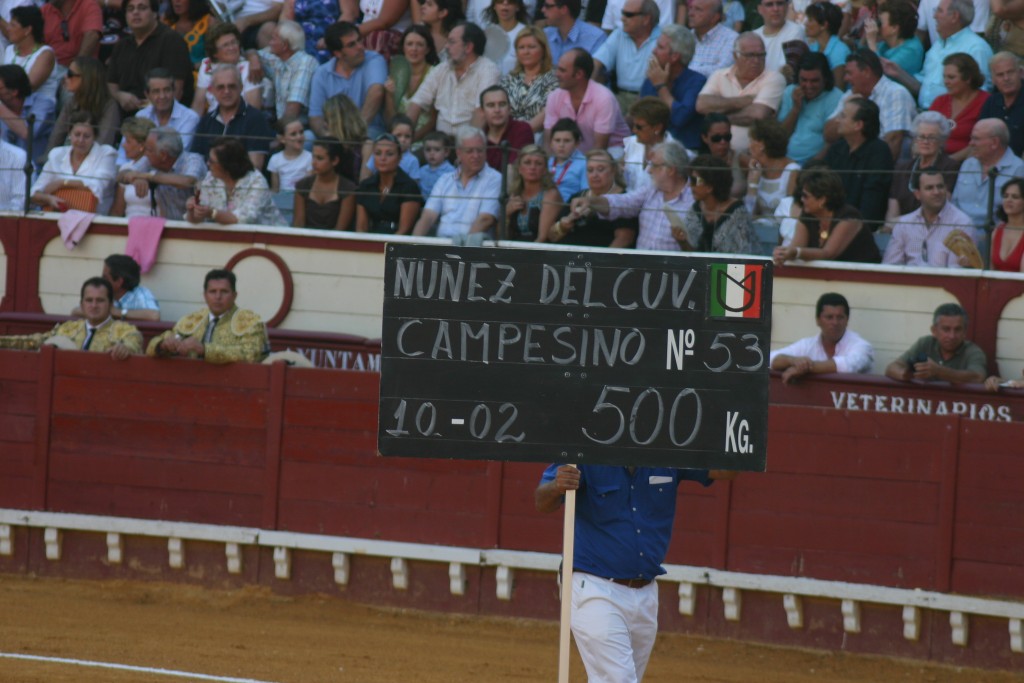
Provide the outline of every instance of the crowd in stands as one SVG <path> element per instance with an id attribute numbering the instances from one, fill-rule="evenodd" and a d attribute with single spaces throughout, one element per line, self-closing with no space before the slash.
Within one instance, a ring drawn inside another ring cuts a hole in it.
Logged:
<path id="1" fill-rule="evenodd" d="M 817 259 L 941 267 L 971 267 L 985 261 L 1000 269 L 1024 271 L 1020 177 L 1024 177 L 1023 7 L 1005 0 L 865 0 L 810 3 L 806 0 L 574 0 L 110 0 L 16 0 L 0 9 L 0 174 L 0 209 L 82 210 L 95 214 L 223 224 L 251 223 L 301 228 L 442 236 L 471 245 L 490 238 L 665 250 L 772 253 L 777 262 Z"/>

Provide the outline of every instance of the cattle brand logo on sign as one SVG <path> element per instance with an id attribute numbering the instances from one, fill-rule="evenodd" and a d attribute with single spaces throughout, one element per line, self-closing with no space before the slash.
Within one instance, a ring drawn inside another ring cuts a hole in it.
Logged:
<path id="1" fill-rule="evenodd" d="M 741 264 L 725 264 L 719 263 L 709 265 L 709 303 L 708 310 L 710 318 L 735 318 L 760 319 L 762 315 L 763 265 Z"/>

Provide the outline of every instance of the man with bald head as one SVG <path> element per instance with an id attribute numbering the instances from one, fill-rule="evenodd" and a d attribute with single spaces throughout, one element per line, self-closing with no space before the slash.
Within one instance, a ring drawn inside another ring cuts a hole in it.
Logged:
<path id="1" fill-rule="evenodd" d="M 690 68 L 708 78 L 717 70 L 729 67 L 734 63 L 732 48 L 738 36 L 736 32 L 723 23 L 724 14 L 722 0 L 691 0 L 688 7 L 688 23 L 696 38 L 696 49 Z"/>
<path id="2" fill-rule="evenodd" d="M 996 202 L 1000 201 L 1003 185 L 1012 178 L 1024 175 L 1024 162 L 1009 149 L 1010 134 L 1005 122 L 1000 119 L 990 118 L 977 121 L 970 137 L 970 156 L 961 167 L 952 199 L 958 208 L 969 216 L 976 229 L 975 241 L 981 241 L 987 221 L 987 207 L 990 182 L 994 182 Z M 988 174 L 993 167 L 998 171 L 994 181 L 989 179 Z"/>
<path id="3" fill-rule="evenodd" d="M 774 116 L 779 107 L 782 94 L 786 86 L 785 78 L 779 73 L 765 68 L 766 51 L 761 37 L 751 31 L 738 36 L 733 48 L 734 66 L 715 71 L 705 85 L 697 99 L 697 111 L 702 114 L 721 113 L 728 116 L 732 125 L 733 149 L 744 153 L 749 147 L 748 127 L 756 120 Z"/>
<path id="4" fill-rule="evenodd" d="M 258 169 L 262 168 L 270 141 L 276 136 L 269 125 L 263 112 L 249 105 L 241 96 L 242 84 L 240 73 L 233 64 L 217 64 L 213 69 L 209 88 L 217 102 L 217 107 L 206 113 L 197 125 L 190 150 L 206 159 L 212 140 L 222 136 L 233 136 L 244 140 L 252 163 Z"/>
<path id="5" fill-rule="evenodd" d="M 624 138 L 629 136 L 630 132 L 622 113 L 618 101 L 608 88 L 592 80 L 590 76 L 594 69 L 594 63 L 591 55 L 581 48 L 573 48 L 559 58 L 556 65 L 555 72 L 559 87 L 548 95 L 545 111 L 544 129 L 545 146 L 550 146 L 551 130 L 560 118 L 570 118 L 576 122 L 582 134 L 579 150 L 584 153 L 592 149 L 622 148 Z"/>

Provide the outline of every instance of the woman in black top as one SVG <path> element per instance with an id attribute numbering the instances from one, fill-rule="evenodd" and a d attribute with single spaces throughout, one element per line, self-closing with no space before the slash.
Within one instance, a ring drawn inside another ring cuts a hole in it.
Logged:
<path id="1" fill-rule="evenodd" d="M 399 166 L 402 153 L 397 139 L 392 134 L 386 133 L 376 137 L 373 147 L 375 173 L 360 183 L 357 190 L 356 231 L 390 234 L 410 234 L 423 203 L 419 186 Z"/>
<path id="2" fill-rule="evenodd" d="M 584 216 L 574 218 L 572 212 L 567 212 L 551 227 L 549 241 L 575 245 L 620 248 L 631 248 L 635 242 L 638 230 L 638 217 L 610 219 L 601 218 L 596 212 L 591 212 Z M 589 189 L 576 193 L 570 200 L 576 197 L 624 193 L 625 183 L 619 166 L 605 149 L 593 149 L 586 154 L 586 166 Z"/>
<path id="3" fill-rule="evenodd" d="M 297 181 L 295 188 L 293 226 L 330 230 L 350 230 L 355 209 L 355 183 L 339 173 L 339 167 L 343 162 L 344 148 L 337 138 L 323 138 L 315 141 L 312 147 L 312 164 L 313 174 Z"/>
<path id="4" fill-rule="evenodd" d="M 684 215 L 682 227 L 672 226 L 672 233 L 682 249 L 691 251 L 746 254 L 757 254 L 759 244 L 751 222 L 751 217 L 743 201 L 731 197 L 732 173 L 726 162 L 709 154 L 701 154 L 693 160 L 690 182 L 694 203 L 690 210 Z"/>
<path id="5" fill-rule="evenodd" d="M 801 199 L 803 212 L 797 224 L 793 239 L 789 245 L 777 247 L 773 253 L 774 262 L 779 265 L 789 260 L 828 260 L 854 262 L 880 263 L 881 257 L 871 231 L 862 223 L 860 214 L 855 208 L 845 205 L 845 194 L 841 180 L 835 172 L 828 169 L 815 169 L 801 174 L 800 181 L 803 188 Z"/>

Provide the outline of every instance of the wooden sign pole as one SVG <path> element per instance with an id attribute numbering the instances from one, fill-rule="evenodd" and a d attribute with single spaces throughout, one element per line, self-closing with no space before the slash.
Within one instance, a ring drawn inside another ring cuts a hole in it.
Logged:
<path id="1" fill-rule="evenodd" d="M 563 557 L 561 579 L 560 645 L 559 656 L 558 683 L 569 683 L 569 672 L 572 596 L 572 575 L 573 571 L 576 494 L 576 490 L 570 490 L 565 492 L 563 536 Z"/>

